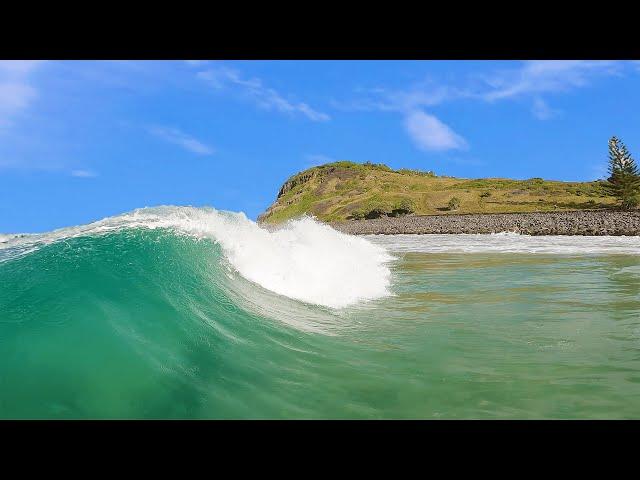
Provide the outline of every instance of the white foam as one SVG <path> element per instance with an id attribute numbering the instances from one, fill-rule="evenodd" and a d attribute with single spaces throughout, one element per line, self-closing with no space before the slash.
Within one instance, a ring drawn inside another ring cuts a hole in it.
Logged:
<path id="1" fill-rule="evenodd" d="M 640 254 L 640 237 L 636 236 L 535 236 L 521 235 L 514 233 L 500 233 L 496 234 L 451 234 L 417 235 L 368 235 L 364 237 L 392 252 L 455 253 L 517 253 L 579 255 Z"/>
<path id="2" fill-rule="evenodd" d="M 345 235 L 309 218 L 292 221 L 276 231 L 269 231 L 260 227 L 241 213 L 222 212 L 208 208 L 176 207 L 156 207 L 136 210 L 130 213 L 105 219 L 88 225 L 53 231 L 47 234 L 9 239 L 0 249 L 13 248 L 26 254 L 39 245 L 77 236 L 99 234 L 127 227 L 172 228 L 190 235 L 209 238 L 219 243 L 231 265 L 245 278 L 273 292 L 298 300 L 327 307 L 338 308 L 387 295 L 390 282 L 390 272 L 387 263 L 391 258 L 383 247 L 376 245 L 361 237 Z"/>

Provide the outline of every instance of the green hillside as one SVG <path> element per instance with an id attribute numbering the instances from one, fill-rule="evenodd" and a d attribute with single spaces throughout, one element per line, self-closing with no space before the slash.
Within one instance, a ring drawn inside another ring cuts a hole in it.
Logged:
<path id="1" fill-rule="evenodd" d="M 310 168 L 289 178 L 280 189 L 276 202 L 260 216 L 259 221 L 270 223 L 278 223 L 303 214 L 311 214 L 324 221 L 331 221 L 411 214 L 444 214 L 561 211 L 612 207 L 616 201 L 604 192 L 601 181 L 585 182 L 563 182 L 534 178 L 526 180 L 515 180 L 498 178 L 468 179 L 438 176 L 433 173 L 406 169 L 394 170 L 383 164 L 357 163 L 343 161 Z"/>

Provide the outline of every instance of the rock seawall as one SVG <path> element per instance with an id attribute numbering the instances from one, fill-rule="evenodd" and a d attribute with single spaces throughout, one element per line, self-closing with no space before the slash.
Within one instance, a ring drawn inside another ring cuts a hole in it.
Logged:
<path id="1" fill-rule="evenodd" d="M 331 223 L 332 227 L 345 233 L 356 234 L 479 234 L 506 232 L 513 232 L 530 235 L 640 235 L 640 212 L 604 211 L 574 211 L 566 212 L 516 213 L 494 214 L 469 214 L 459 215 L 453 214 L 421 216 L 387 217 L 377 219 L 348 221 Z"/>

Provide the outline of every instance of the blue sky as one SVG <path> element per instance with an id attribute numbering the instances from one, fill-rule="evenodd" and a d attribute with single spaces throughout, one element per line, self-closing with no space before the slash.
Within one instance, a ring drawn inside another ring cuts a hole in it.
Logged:
<path id="1" fill-rule="evenodd" d="M 622 138 L 637 159 L 640 155 L 640 62 L 593 61 L 111 61 L 0 61 L 0 233 L 35 232 L 88 222 L 148 205 L 208 205 L 219 209 L 243 211 L 253 219 L 273 201 L 281 183 L 298 170 L 334 160 L 368 161 L 470 178 L 493 176 L 517 178 L 541 177 L 560 180 L 592 180 L 605 175 L 608 138 L 614 134 Z"/>

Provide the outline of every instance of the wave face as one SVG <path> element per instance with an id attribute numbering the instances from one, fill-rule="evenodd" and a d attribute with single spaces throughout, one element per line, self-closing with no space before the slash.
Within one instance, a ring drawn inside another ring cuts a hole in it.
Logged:
<path id="1" fill-rule="evenodd" d="M 307 218 L 291 222 L 278 231 L 265 231 L 243 215 L 205 208 L 164 207 L 140 210 L 87 225 L 32 235 L 3 235 L 0 250 L 0 418 L 166 418 L 278 416 L 267 408 L 262 414 L 245 407 L 259 385 L 278 381 L 284 369 L 300 373 L 316 345 L 352 326 L 353 309 L 367 308 L 367 303 L 388 294 L 390 275 L 386 250 L 363 239 L 347 236 Z M 286 408 L 296 412 L 295 402 Z"/>
<path id="2" fill-rule="evenodd" d="M 339 308 L 387 295 L 391 272 L 385 264 L 392 258 L 381 248 L 363 239 L 342 234 L 309 218 L 296 220 L 275 231 L 267 231 L 248 219 L 243 213 L 221 212 L 213 209 L 184 207 L 157 207 L 137 210 L 131 213 L 107 219 L 84 226 L 58 230 L 44 235 L 3 235 L 0 239 L 0 261 L 7 260 L 54 242 L 85 236 L 111 234 L 128 228 L 167 229 L 176 234 L 211 240 L 221 247 L 226 261 L 246 279 L 280 295 L 312 304 L 335 308 Z"/>
<path id="3" fill-rule="evenodd" d="M 530 238 L 512 235 L 476 236 L 349 237 L 307 218 L 290 223 L 276 231 L 266 231 L 240 214 L 201 208 L 163 207 L 136 211 L 83 226 L 43 233 L 0 236 L 0 418 L 636 418 L 640 417 L 638 359 L 640 336 L 640 258 L 631 240 L 567 238 Z M 508 254 L 519 248 L 528 253 Z"/>

